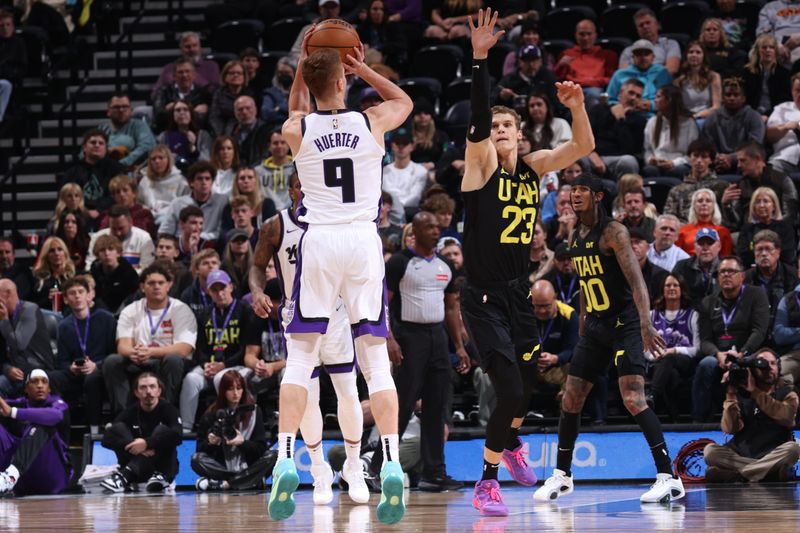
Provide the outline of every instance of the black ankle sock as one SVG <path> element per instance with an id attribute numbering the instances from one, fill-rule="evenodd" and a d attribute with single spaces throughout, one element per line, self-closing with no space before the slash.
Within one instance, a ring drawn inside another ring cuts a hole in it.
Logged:
<path id="1" fill-rule="evenodd" d="M 519 428 L 510 428 L 506 444 L 505 449 L 512 451 L 518 447 L 520 443 L 518 437 Z"/>
<path id="2" fill-rule="evenodd" d="M 493 464 L 488 462 L 484 459 L 483 467 L 483 471 L 481 481 L 488 480 L 497 480 L 498 470 L 499 464 Z"/>
<path id="3" fill-rule="evenodd" d="M 658 473 L 662 473 L 674 475 L 670 458 L 664 438 L 660 423 L 654 412 L 648 408 L 633 417 L 642 430 L 651 450 Z"/>
<path id="4" fill-rule="evenodd" d="M 567 476 L 571 475 L 571 465 L 574 447 L 578 434 L 580 419 L 580 414 L 566 412 L 562 410 L 559 421 L 558 434 L 557 468 L 565 472 Z"/>

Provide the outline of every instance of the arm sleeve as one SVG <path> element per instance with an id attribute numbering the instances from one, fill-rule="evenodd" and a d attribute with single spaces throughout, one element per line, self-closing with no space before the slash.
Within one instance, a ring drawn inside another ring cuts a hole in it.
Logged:
<path id="1" fill-rule="evenodd" d="M 151 435 L 145 439 L 148 449 L 160 450 L 165 449 L 175 448 L 181 443 L 182 428 L 179 415 L 177 409 L 173 406 L 165 403 L 162 412 L 163 420 L 156 426 Z"/>
<path id="2" fill-rule="evenodd" d="M 751 110 L 751 112 L 747 116 L 747 124 L 748 138 L 759 143 L 763 143 L 765 138 L 766 130 L 766 126 L 757 112 Z"/>
<path id="3" fill-rule="evenodd" d="M 793 428 L 795 424 L 795 418 L 798 407 L 798 396 L 794 391 L 789 393 L 781 402 L 763 391 L 756 391 L 753 396 L 756 403 L 763 412 L 777 423 L 784 427 Z"/>
<path id="4" fill-rule="evenodd" d="M 471 91 L 471 108 L 470 127 L 468 131 L 468 141 L 477 143 L 484 140 L 489 137 L 491 129 L 490 90 L 490 79 L 488 69 L 488 59 L 481 60 L 473 60 Z"/>
<path id="5" fill-rule="evenodd" d="M 760 348 L 766 337 L 769 320 L 769 304 L 765 292 L 759 288 L 752 287 L 752 291 L 754 298 L 750 307 L 753 311 L 751 315 L 751 319 L 752 331 L 742 349 L 750 353 L 753 353 Z"/>
<path id="6" fill-rule="evenodd" d="M 721 421 L 721 427 L 722 431 L 728 434 L 735 434 L 743 428 L 743 422 L 741 418 L 741 413 L 738 400 L 728 400 L 726 399 L 723 404 L 723 413 Z"/>
<path id="7" fill-rule="evenodd" d="M 155 139 L 152 132 L 149 127 L 144 121 L 136 119 L 131 119 L 136 125 L 134 129 L 133 135 L 136 140 L 136 147 L 132 150 L 128 156 L 119 161 L 124 165 L 129 166 L 137 163 L 146 157 L 155 145 Z"/>
<path id="8" fill-rule="evenodd" d="M 787 307 L 787 299 L 796 293 L 792 292 L 780 300 L 776 313 L 773 332 L 775 341 L 778 345 L 785 346 L 792 346 L 800 341 L 800 328 L 789 326 L 789 315 Z"/>
<path id="9" fill-rule="evenodd" d="M 399 285 L 409 261 L 401 251 L 393 255 L 386 264 L 386 277 L 387 289 L 395 294 L 399 294 Z"/>
<path id="10" fill-rule="evenodd" d="M 611 78 L 611 79 L 605 92 L 608 94 L 608 101 L 610 105 L 615 104 L 619 102 L 618 98 L 621 82 L 621 78 L 616 72 Z"/>
<path id="11" fill-rule="evenodd" d="M 798 209 L 798 194 L 795 185 L 790 177 L 786 176 L 783 180 L 782 187 L 782 197 L 781 199 L 784 216 L 786 220 L 796 220 Z"/>
<path id="12" fill-rule="evenodd" d="M 698 322 L 698 326 L 701 344 L 700 356 L 714 356 L 719 350 L 714 340 L 709 309 L 710 306 L 705 299 L 700 307 Z"/>
<path id="13" fill-rule="evenodd" d="M 67 409 L 67 404 L 59 398 L 53 402 L 53 404 L 47 407 L 17 408 L 15 418 L 18 420 L 49 427 L 58 425 L 64 419 L 64 413 Z"/>
<path id="14" fill-rule="evenodd" d="M 253 431 L 249 438 L 245 440 L 241 447 L 242 452 L 246 457 L 255 459 L 262 456 L 267 451 L 266 433 L 264 427 L 263 419 L 260 408 L 257 406 L 251 415 L 256 417 Z"/>

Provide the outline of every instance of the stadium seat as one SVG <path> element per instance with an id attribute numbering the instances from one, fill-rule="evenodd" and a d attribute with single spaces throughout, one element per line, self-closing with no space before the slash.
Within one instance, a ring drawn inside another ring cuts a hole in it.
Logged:
<path id="1" fill-rule="evenodd" d="M 673 39 L 678 43 L 681 50 L 682 57 L 685 52 L 685 50 L 689 43 L 692 39 L 690 35 L 686 33 L 678 33 L 667 32 L 659 34 L 669 39 Z"/>
<path id="2" fill-rule="evenodd" d="M 551 0 L 550 4 L 552 8 L 583 6 L 592 8 L 595 13 L 602 13 L 609 5 L 608 0 Z"/>
<path id="3" fill-rule="evenodd" d="M 611 6 L 600 15 L 600 20 L 601 34 L 608 37 L 625 37 L 634 40 L 638 39 L 638 34 L 636 30 L 633 18 L 634 13 L 640 9 L 649 7 L 640 3 L 626 3 Z"/>
<path id="4" fill-rule="evenodd" d="M 681 179 L 670 177 L 653 177 L 644 179 L 644 188 L 646 199 L 654 204 L 658 212 L 662 212 L 665 202 L 670 190 L 674 187 L 682 183 Z"/>
<path id="5" fill-rule="evenodd" d="M 411 71 L 412 76 L 434 78 L 438 80 L 443 87 L 447 85 L 461 74 L 461 64 L 464 54 L 462 49 L 456 45 L 444 45 L 435 45 L 421 48 L 415 55 L 413 61 Z"/>
<path id="6" fill-rule="evenodd" d="M 489 72 L 491 76 L 498 80 L 503 77 L 503 67 L 506 56 L 511 52 L 516 52 L 517 47 L 513 43 L 506 41 L 500 41 L 489 50 L 488 58 Z"/>
<path id="7" fill-rule="evenodd" d="M 545 51 L 548 53 L 556 60 L 564 50 L 571 48 L 576 45 L 572 40 L 566 39 L 553 39 L 551 40 L 544 40 L 541 44 Z"/>
<path id="8" fill-rule="evenodd" d="M 261 50 L 261 36 L 264 32 L 264 25 L 261 21 L 252 19 L 243 19 L 241 20 L 235 20 L 223 23 L 213 30 L 211 38 L 211 49 L 215 52 L 225 52 L 238 54 L 242 49 L 250 47 Z"/>
<path id="9" fill-rule="evenodd" d="M 290 51 L 301 30 L 308 24 L 308 20 L 298 17 L 296 18 L 288 18 L 279 20 L 271 24 L 264 36 L 264 49 L 270 51 Z"/>
<path id="10" fill-rule="evenodd" d="M 438 105 L 442 90 L 442 85 L 437 79 L 426 77 L 414 77 L 401 79 L 397 84 L 401 88 L 415 101 L 420 98 L 424 98 L 433 105 L 435 110 L 438 114 L 439 105 Z"/>
<path id="11" fill-rule="evenodd" d="M 664 3 L 664 0 L 636 0 L 636 3 L 642 4 L 643 6 L 652 9 L 657 15 Z M 609 0 L 609 4 L 612 6 L 617 5 L 627 4 L 631 3 L 630 0 Z"/>
<path id="12" fill-rule="evenodd" d="M 459 102 L 460 101 L 470 99 L 471 81 L 471 77 L 459 77 L 449 84 L 445 90 L 443 97 L 446 104 Z"/>
<path id="13" fill-rule="evenodd" d="M 48 52 L 48 33 L 43 29 L 36 26 L 24 26 L 17 29 L 16 34 L 24 41 L 27 55 L 27 69 L 24 76 L 43 79 L 48 75 L 50 68 L 50 60 Z"/>
<path id="14" fill-rule="evenodd" d="M 668 3 L 663 6 L 659 15 L 659 19 L 662 33 L 686 33 L 690 35 L 696 35 L 701 23 L 708 15 L 710 11 L 709 6 L 705 1 L 699 0 L 683 0 Z"/>
<path id="15" fill-rule="evenodd" d="M 289 54 L 284 51 L 263 51 L 260 56 L 261 65 L 260 66 L 260 70 L 271 82 L 277 63 L 280 59 Z"/>
<path id="16" fill-rule="evenodd" d="M 631 45 L 633 41 L 626 37 L 604 37 L 597 40 L 596 44 L 606 49 L 614 51 L 619 56 L 626 47 Z"/>
<path id="17" fill-rule="evenodd" d="M 234 53 L 222 52 L 214 52 L 205 56 L 205 59 L 215 61 L 218 65 L 221 70 L 228 61 L 234 60 L 238 59 L 238 54 Z"/>
<path id="18" fill-rule="evenodd" d="M 468 99 L 452 104 L 445 114 L 443 128 L 454 141 L 458 144 L 462 143 L 467 134 L 467 130 L 471 113 L 471 103 Z"/>
<path id="19" fill-rule="evenodd" d="M 591 7 L 582 5 L 578 6 L 562 7 L 553 9 L 545 15 L 540 27 L 543 37 L 547 39 L 570 39 L 574 38 L 576 25 L 581 20 L 586 19 L 597 20 L 597 15 Z"/>

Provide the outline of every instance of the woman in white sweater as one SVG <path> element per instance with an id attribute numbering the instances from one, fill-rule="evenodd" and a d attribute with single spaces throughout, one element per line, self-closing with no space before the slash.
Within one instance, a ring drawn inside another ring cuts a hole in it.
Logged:
<path id="1" fill-rule="evenodd" d="M 156 225 L 159 226 L 168 212 L 171 202 L 179 196 L 189 194 L 190 189 L 185 178 L 174 165 L 174 158 L 168 147 L 163 144 L 158 144 L 150 152 L 146 166 L 141 171 L 142 176 L 138 186 L 138 202 L 150 209 L 154 216 Z"/>
<path id="2" fill-rule="evenodd" d="M 544 91 L 535 90 L 528 96 L 526 109 L 527 113 L 523 123 L 523 129 L 532 140 L 532 150 L 547 149 L 553 149 L 571 139 L 572 135 L 570 125 L 566 120 L 554 116 L 553 106 L 548 96 Z"/>
<path id="3" fill-rule="evenodd" d="M 644 129 L 644 155 L 645 165 L 641 172 L 645 176 L 670 176 L 682 179 L 690 170 L 687 154 L 689 144 L 699 136 L 699 131 L 696 123 L 691 114 L 684 105 L 681 89 L 674 86 L 664 86 L 658 90 L 655 99 L 656 115 L 649 119 Z"/>

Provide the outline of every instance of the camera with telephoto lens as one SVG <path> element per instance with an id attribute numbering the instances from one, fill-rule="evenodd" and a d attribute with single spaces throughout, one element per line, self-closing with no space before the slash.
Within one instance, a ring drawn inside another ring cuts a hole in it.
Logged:
<path id="1" fill-rule="evenodd" d="M 745 353 L 739 358 L 729 354 L 726 358 L 726 362 L 730 364 L 729 369 L 729 383 L 734 386 L 743 388 L 747 385 L 750 369 L 769 369 L 769 362 L 762 358 Z"/>
<path id="2" fill-rule="evenodd" d="M 216 412 L 214 421 L 211 426 L 210 432 L 220 437 L 225 440 L 231 440 L 235 438 L 237 430 L 236 426 L 239 415 L 245 413 L 254 411 L 256 405 L 250 404 L 244 404 L 232 409 L 220 409 Z"/>

